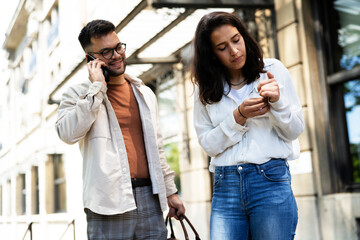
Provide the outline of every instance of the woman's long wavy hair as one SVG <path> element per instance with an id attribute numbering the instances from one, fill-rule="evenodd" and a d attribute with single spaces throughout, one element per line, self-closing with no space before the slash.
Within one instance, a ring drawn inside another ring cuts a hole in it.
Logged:
<path id="1" fill-rule="evenodd" d="M 192 79 L 193 83 L 198 85 L 199 89 L 199 96 L 200 100 L 204 105 L 219 102 L 222 98 L 224 94 L 224 80 L 230 85 L 230 78 L 226 67 L 219 61 L 214 53 L 211 41 L 211 33 L 217 28 L 223 25 L 231 25 L 237 28 L 244 40 L 246 49 L 246 60 L 245 64 L 241 70 L 247 84 L 252 82 L 259 78 L 260 74 L 264 72 L 264 67 L 262 51 L 258 44 L 248 31 L 244 24 L 234 14 L 223 12 L 212 12 L 202 17 L 196 29 L 194 41 L 194 56 L 192 68 Z"/>

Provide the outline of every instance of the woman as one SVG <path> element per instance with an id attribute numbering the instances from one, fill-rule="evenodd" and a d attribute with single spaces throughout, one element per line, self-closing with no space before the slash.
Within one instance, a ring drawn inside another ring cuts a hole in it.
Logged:
<path id="1" fill-rule="evenodd" d="M 210 226 L 210 235 L 212 240 L 248 240 L 288 240 L 294 238 L 298 218 L 296 202 L 291 187 L 291 178 L 287 161 L 299 158 L 299 146 L 297 138 L 304 129 L 304 123 L 301 106 L 288 71 L 281 62 L 275 59 L 263 59 L 261 50 L 244 25 L 236 16 L 223 12 L 214 12 L 204 16 L 200 21 L 195 32 L 194 46 L 195 50 L 193 66 L 193 80 L 195 84 L 194 123 L 200 144 L 211 158 L 209 170 L 215 173 L 214 192 L 212 202 Z"/>

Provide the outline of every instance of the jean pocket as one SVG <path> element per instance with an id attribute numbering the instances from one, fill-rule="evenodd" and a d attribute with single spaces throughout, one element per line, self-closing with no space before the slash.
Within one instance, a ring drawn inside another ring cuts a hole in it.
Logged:
<path id="1" fill-rule="evenodd" d="M 283 182 L 290 181 L 291 179 L 290 173 L 288 167 L 285 165 L 278 165 L 276 166 L 275 166 L 264 169 L 261 170 L 263 176 L 268 180 L 274 182 Z"/>

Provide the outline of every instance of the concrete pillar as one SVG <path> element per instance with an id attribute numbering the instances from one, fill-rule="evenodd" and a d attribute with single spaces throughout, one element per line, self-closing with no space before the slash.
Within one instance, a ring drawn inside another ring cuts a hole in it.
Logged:
<path id="1" fill-rule="evenodd" d="M 299 214 L 299 220 L 296 235 L 296 239 L 321 239 L 319 217 L 318 194 L 322 192 L 319 183 L 319 179 L 315 178 L 319 176 L 318 167 L 318 156 L 317 151 L 318 147 L 314 136 L 315 120 L 315 111 L 312 96 L 314 92 L 311 81 L 319 81 L 317 70 L 311 71 L 311 77 L 310 72 L 311 65 L 317 67 L 316 61 L 317 61 L 316 55 L 312 56 L 311 51 L 314 51 L 314 36 L 309 29 L 305 27 L 304 16 L 305 12 L 312 10 L 303 1 L 289 0 L 275 0 L 279 55 L 280 60 L 288 68 L 302 104 L 306 127 L 304 131 L 299 138 L 301 149 L 301 154 L 300 159 L 290 162 L 290 166 L 293 178 L 292 181 L 293 190 L 298 204 Z M 321 115 L 321 109 L 316 109 L 319 115 Z"/>

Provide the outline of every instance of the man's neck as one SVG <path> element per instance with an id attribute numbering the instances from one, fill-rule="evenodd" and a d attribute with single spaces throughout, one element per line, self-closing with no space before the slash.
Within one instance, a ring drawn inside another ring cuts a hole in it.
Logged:
<path id="1" fill-rule="evenodd" d="M 117 85 L 121 85 L 121 84 L 125 83 L 126 79 L 125 81 L 125 75 L 123 74 L 119 76 L 111 76 L 110 79 L 109 84 Z"/>

